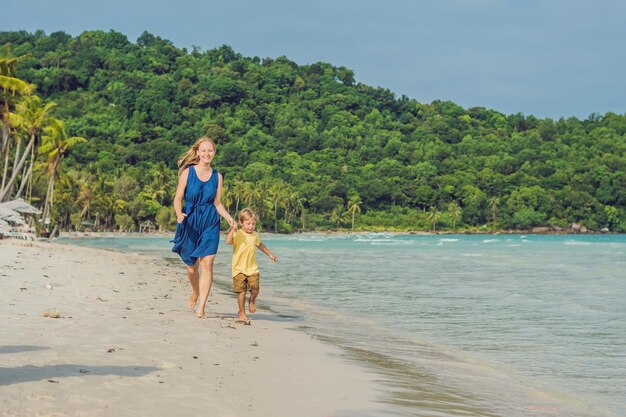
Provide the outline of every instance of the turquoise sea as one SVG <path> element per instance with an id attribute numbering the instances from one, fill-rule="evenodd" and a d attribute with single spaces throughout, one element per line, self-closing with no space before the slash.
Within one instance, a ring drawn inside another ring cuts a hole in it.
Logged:
<path id="1" fill-rule="evenodd" d="M 380 382 L 383 416 L 557 416 L 622 417 L 626 409 L 626 235 L 410 235 L 373 233 L 345 235 L 306 234 L 298 235 L 262 235 L 263 242 L 280 258 L 276 265 L 258 252 L 263 287 L 258 304 L 284 320 L 294 320 L 301 329 L 322 340 L 341 347 L 347 359 L 367 366 Z M 152 254 L 173 259 L 168 238 L 118 237 L 114 238 L 62 238 L 61 242 Z M 216 261 L 216 285 L 227 291 L 230 285 L 228 274 L 231 248 L 222 243 Z"/>

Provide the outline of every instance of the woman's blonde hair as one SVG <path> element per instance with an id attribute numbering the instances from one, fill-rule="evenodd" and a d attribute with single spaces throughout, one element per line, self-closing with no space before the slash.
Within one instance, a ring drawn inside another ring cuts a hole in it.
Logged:
<path id="1" fill-rule="evenodd" d="M 179 176 L 184 169 L 191 165 L 196 165 L 199 161 L 198 150 L 201 144 L 205 142 L 210 142 L 215 150 L 216 148 L 215 142 L 210 138 L 205 136 L 200 138 L 190 147 L 188 151 L 183 154 L 179 159 L 177 164 L 179 168 Z"/>
<path id="2" fill-rule="evenodd" d="M 242 223 L 247 219 L 253 218 L 256 220 L 258 219 L 256 213 L 250 208 L 243 208 L 239 213 L 239 222 Z"/>

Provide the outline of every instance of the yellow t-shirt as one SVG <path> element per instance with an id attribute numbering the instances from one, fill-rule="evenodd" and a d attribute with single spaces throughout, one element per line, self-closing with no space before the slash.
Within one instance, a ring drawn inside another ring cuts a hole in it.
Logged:
<path id="1" fill-rule="evenodd" d="M 249 276 L 259 272 L 256 257 L 256 251 L 261 242 L 258 232 L 247 233 L 240 229 L 234 231 L 233 238 L 232 276 L 234 277 L 239 273 Z"/>

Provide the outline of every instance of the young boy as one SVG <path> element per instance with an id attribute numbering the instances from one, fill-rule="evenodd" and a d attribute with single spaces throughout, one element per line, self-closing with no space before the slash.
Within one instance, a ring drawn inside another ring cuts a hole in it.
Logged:
<path id="1" fill-rule="evenodd" d="M 238 298 L 239 315 L 238 322 L 249 324 L 245 309 L 245 299 L 247 290 L 250 289 L 249 306 L 249 313 L 255 313 L 256 309 L 255 302 L 259 292 L 259 271 L 256 256 L 256 247 L 264 253 L 274 262 L 278 260 L 263 243 L 261 243 L 259 234 L 255 231 L 257 218 L 255 213 L 251 209 L 247 208 L 240 211 L 239 216 L 239 221 L 241 224 L 241 229 L 237 230 L 232 226 L 226 237 L 226 244 L 233 245 L 232 272 L 234 292 L 238 294 Z"/>

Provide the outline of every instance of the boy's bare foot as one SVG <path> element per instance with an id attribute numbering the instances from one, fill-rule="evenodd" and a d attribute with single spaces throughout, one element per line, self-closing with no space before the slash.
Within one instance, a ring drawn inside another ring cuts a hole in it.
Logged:
<path id="1" fill-rule="evenodd" d="M 250 320 L 246 318 L 241 318 L 240 316 L 240 318 L 236 320 L 236 323 L 247 325 L 250 325 L 251 323 L 251 321 Z"/>
<path id="2" fill-rule="evenodd" d="M 198 313 L 197 318 L 201 319 L 205 319 L 208 317 L 203 313 L 204 314 L 199 314 Z"/>
<path id="3" fill-rule="evenodd" d="M 256 306 L 254 301 L 249 301 L 249 310 L 252 314 L 256 312 Z"/>

